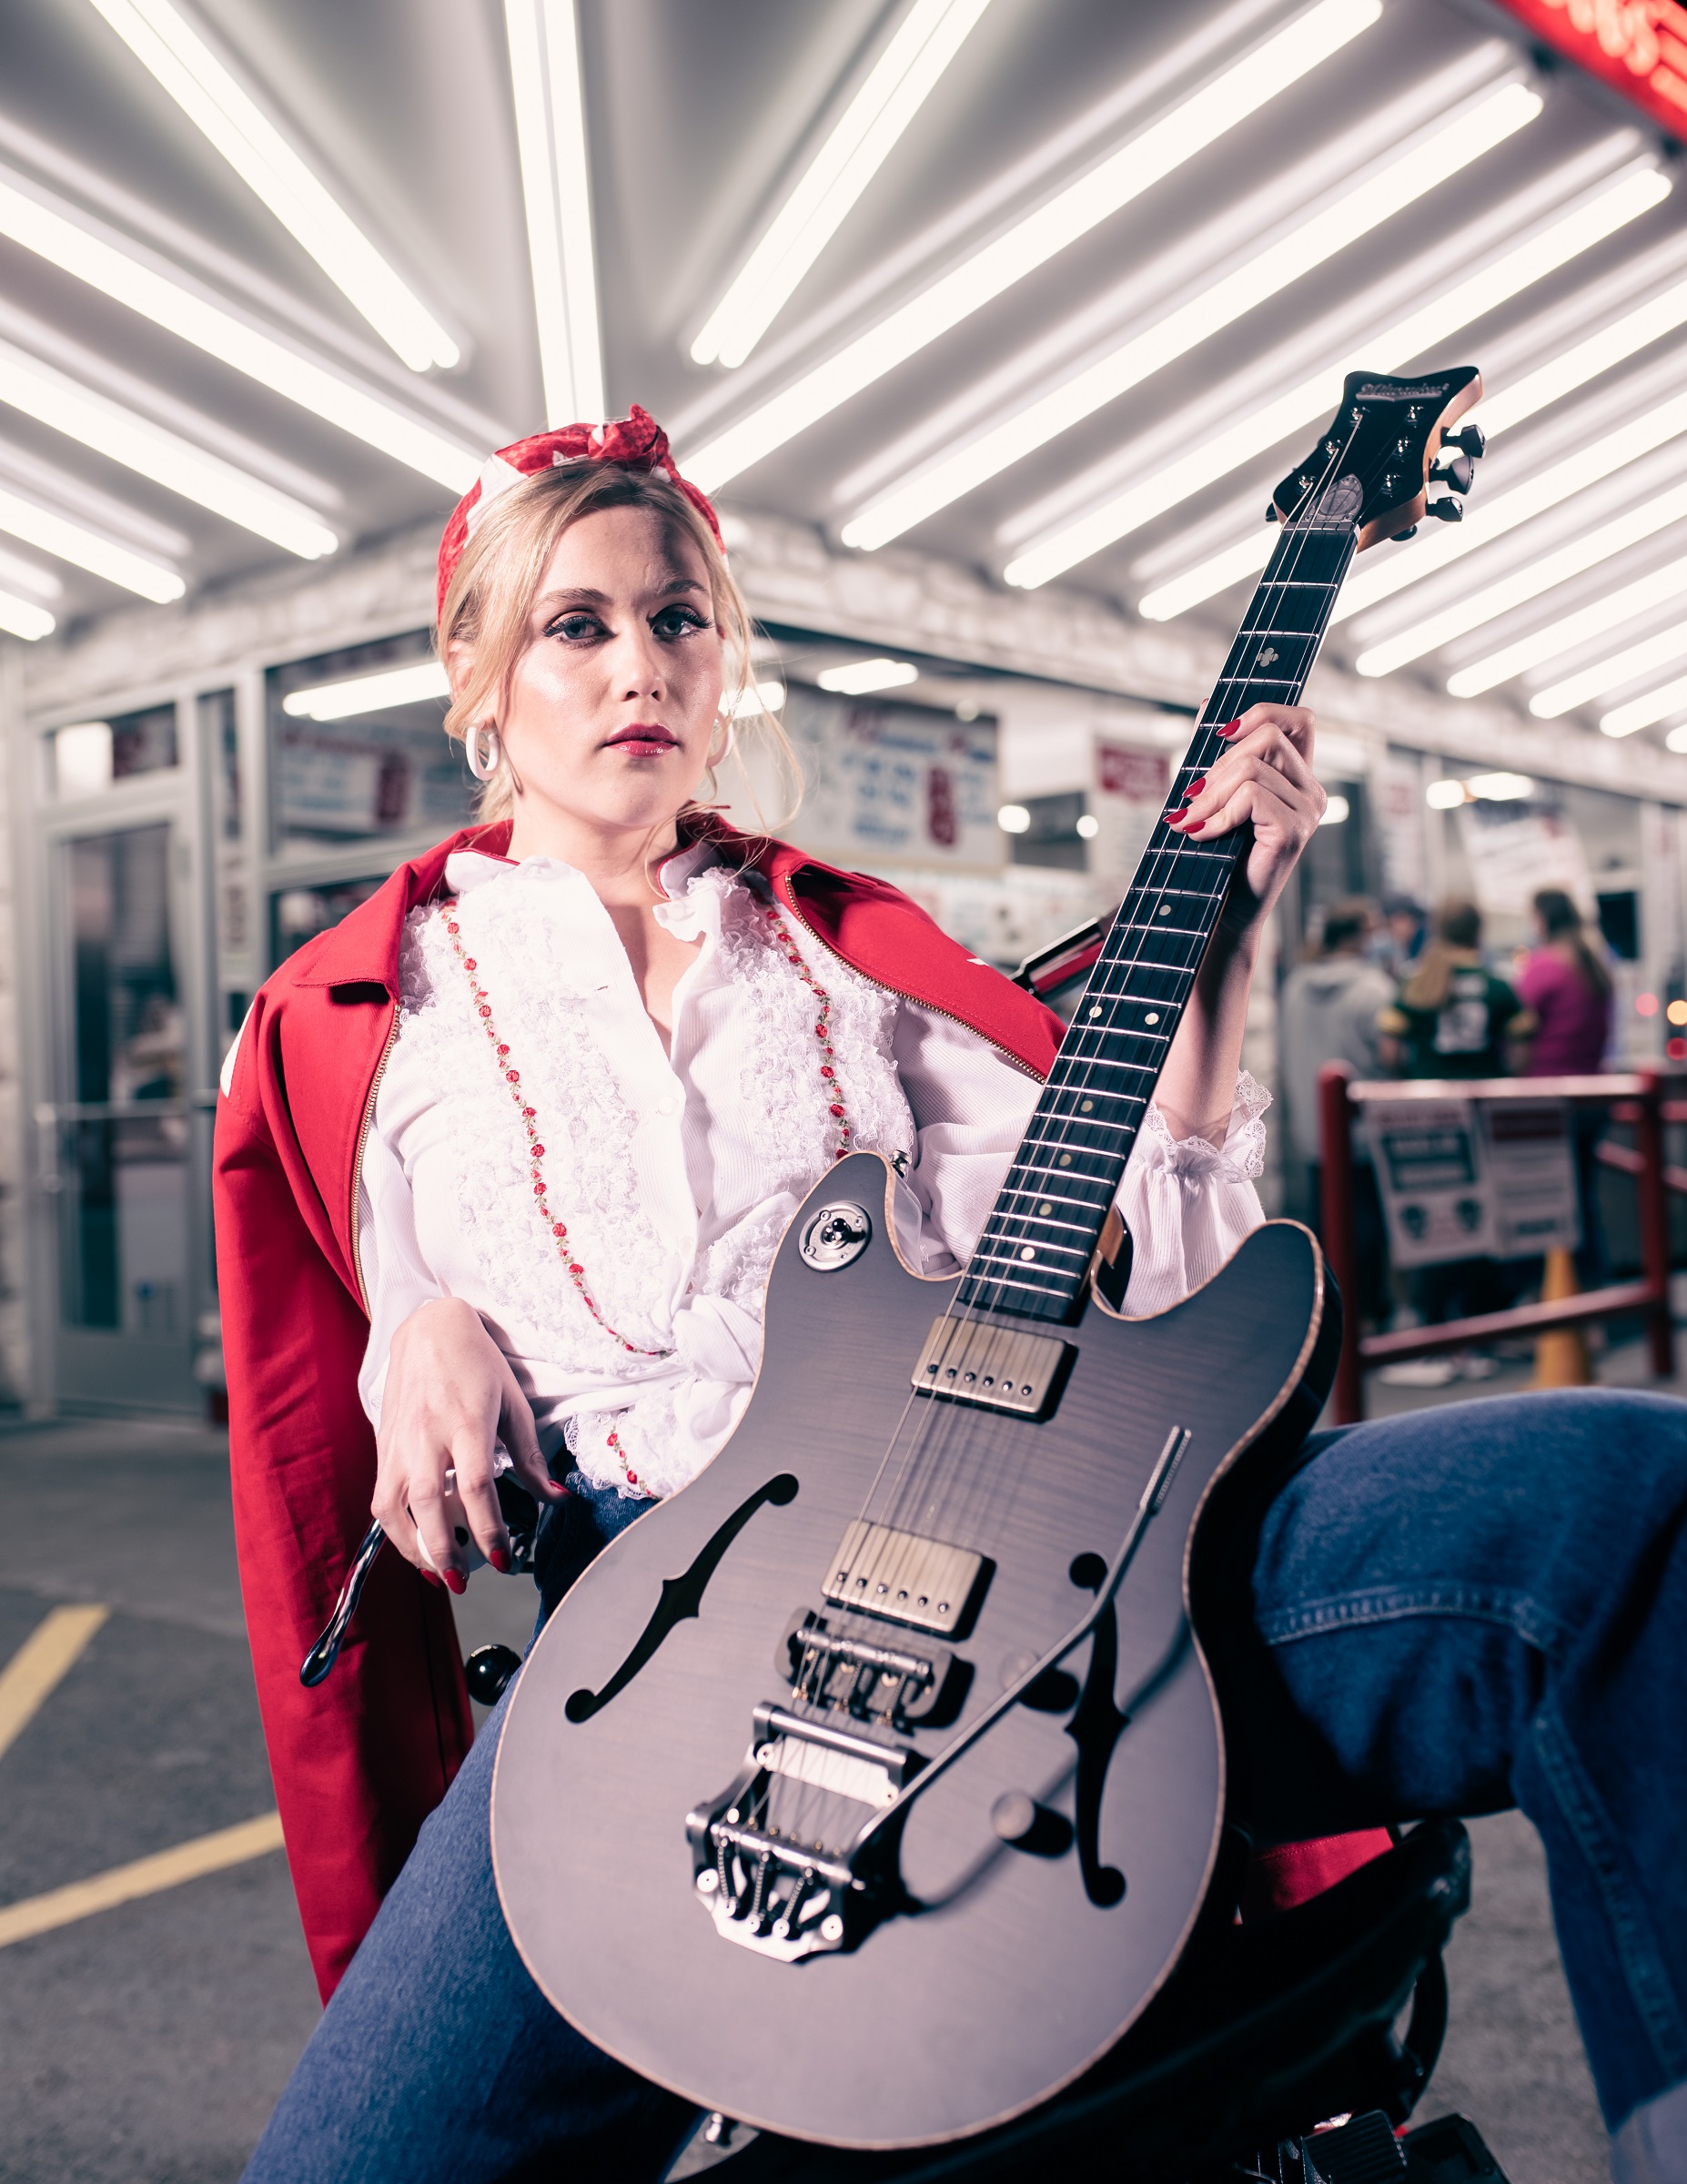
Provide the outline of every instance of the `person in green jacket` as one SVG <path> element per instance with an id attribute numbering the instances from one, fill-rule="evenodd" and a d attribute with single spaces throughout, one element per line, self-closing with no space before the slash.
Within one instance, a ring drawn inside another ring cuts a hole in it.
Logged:
<path id="1" fill-rule="evenodd" d="M 1488 969 L 1480 958 L 1481 918 L 1474 904 L 1456 901 L 1443 905 L 1437 915 L 1435 936 L 1392 1002 L 1378 1017 L 1384 1061 L 1407 1079 L 1492 1078 L 1509 1074 L 1510 1044 L 1527 1038 L 1534 1025 L 1510 986 Z"/>

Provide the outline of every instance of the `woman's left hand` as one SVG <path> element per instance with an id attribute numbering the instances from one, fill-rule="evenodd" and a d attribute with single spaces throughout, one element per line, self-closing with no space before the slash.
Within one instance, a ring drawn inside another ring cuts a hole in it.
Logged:
<path id="1" fill-rule="evenodd" d="M 1245 822 L 1252 823 L 1253 841 L 1234 881 L 1225 919 L 1234 928 L 1256 928 L 1276 903 L 1295 864 L 1322 818 L 1328 800 L 1312 770 L 1313 714 L 1306 709 L 1256 703 L 1227 732 L 1228 747 L 1198 784 L 1198 793 L 1167 820 L 1176 830 L 1208 840 L 1227 835 Z"/>

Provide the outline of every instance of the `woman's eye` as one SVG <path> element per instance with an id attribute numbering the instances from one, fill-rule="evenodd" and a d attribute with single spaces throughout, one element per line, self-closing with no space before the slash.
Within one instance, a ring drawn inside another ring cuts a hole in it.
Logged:
<path id="1" fill-rule="evenodd" d="M 695 609 L 685 606 L 671 606 L 662 610 L 652 621 L 652 632 L 660 638 L 672 638 L 685 635 L 703 626 L 703 618 Z"/>
<path id="2" fill-rule="evenodd" d="M 584 612 L 563 615 L 552 623 L 548 633 L 566 640 L 576 641 L 588 640 L 601 633 L 601 626 L 595 615 Z"/>

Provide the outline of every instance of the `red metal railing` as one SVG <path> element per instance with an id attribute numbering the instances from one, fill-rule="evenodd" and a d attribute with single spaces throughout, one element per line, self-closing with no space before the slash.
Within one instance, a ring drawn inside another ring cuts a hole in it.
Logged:
<path id="1" fill-rule="evenodd" d="M 1343 1064 L 1330 1064 L 1320 1072 L 1321 1210 L 1326 1256 L 1346 1301 L 1343 1340 L 1332 1397 L 1335 1421 L 1353 1423 L 1364 1416 L 1364 1372 L 1369 1368 L 1462 1348 L 1509 1336 L 1536 1334 L 1638 1311 L 1646 1317 L 1653 1372 L 1662 1378 L 1674 1373 L 1673 1336 L 1670 1307 L 1668 1189 L 1687 1193 L 1687 1170 L 1665 1166 L 1662 1126 L 1687 1119 L 1687 1102 L 1662 1099 L 1662 1072 L 1648 1067 L 1631 1075 L 1367 1083 L 1353 1082 Z M 1600 1146 L 1601 1160 L 1636 1178 L 1642 1275 L 1641 1280 L 1610 1285 L 1563 1300 L 1518 1307 L 1394 1333 L 1360 1336 L 1357 1320 L 1358 1274 L 1352 1206 L 1352 1123 L 1355 1111 L 1371 1102 L 1484 1098 L 1559 1098 L 1579 1105 L 1611 1105 L 1612 1118 L 1634 1127 L 1634 1147 Z"/>

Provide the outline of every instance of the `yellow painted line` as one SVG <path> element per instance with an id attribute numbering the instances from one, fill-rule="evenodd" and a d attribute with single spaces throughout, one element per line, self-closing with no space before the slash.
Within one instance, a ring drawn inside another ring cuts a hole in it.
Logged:
<path id="1" fill-rule="evenodd" d="M 284 1846 L 278 1814 L 272 1813 L 203 1836 L 94 1876 L 0 1908 L 0 1948 L 89 1916 L 253 1859 Z"/>
<path id="2" fill-rule="evenodd" d="M 103 1605 L 60 1607 L 52 1611 L 0 1673 L 0 1754 L 4 1754 L 78 1658 L 111 1612 Z"/>

